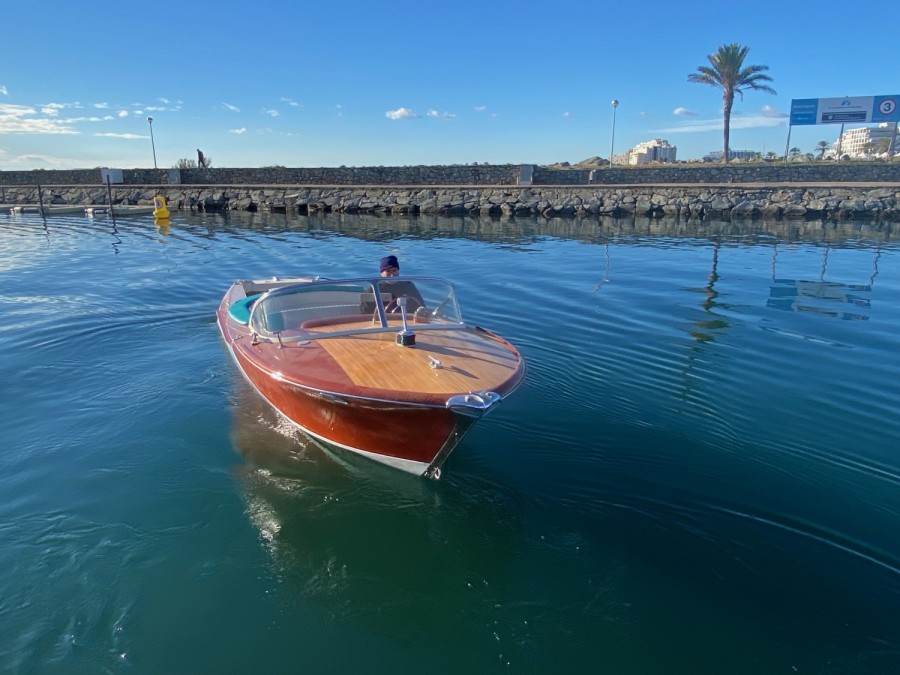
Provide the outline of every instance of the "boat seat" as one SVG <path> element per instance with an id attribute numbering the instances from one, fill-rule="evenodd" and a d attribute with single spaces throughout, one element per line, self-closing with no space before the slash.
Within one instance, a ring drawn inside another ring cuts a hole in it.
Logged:
<path id="1" fill-rule="evenodd" d="M 306 330 L 316 328 L 352 323 L 358 323 L 368 321 L 380 325 L 380 322 L 376 321 L 373 322 L 373 313 L 366 313 L 364 314 L 356 314 L 307 320 L 301 325 L 301 329 Z"/>
<path id="2" fill-rule="evenodd" d="M 244 325 L 248 324 L 252 306 L 260 296 L 258 295 L 251 295 L 234 303 L 229 307 L 228 312 L 232 319 Z"/>

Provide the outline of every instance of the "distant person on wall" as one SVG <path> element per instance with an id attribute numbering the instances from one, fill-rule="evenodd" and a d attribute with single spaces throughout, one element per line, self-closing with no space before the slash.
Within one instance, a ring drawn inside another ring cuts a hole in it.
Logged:
<path id="1" fill-rule="evenodd" d="M 207 167 L 206 160 L 203 152 L 199 148 L 197 149 L 198 157 L 198 168 L 206 169 Z"/>

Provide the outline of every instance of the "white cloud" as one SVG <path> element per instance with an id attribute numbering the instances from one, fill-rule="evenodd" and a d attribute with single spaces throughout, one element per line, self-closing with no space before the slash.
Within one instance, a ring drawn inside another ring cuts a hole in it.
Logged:
<path id="1" fill-rule="evenodd" d="M 264 111 L 263 112 L 271 117 L 276 117 L 280 116 L 280 114 L 278 110 L 274 109 L 264 109 Z"/>
<path id="2" fill-rule="evenodd" d="M 730 124 L 731 129 L 771 128 L 785 125 L 785 117 L 776 117 L 760 113 L 754 113 L 747 115 L 733 115 Z M 713 118 L 711 119 L 700 119 L 688 121 L 678 125 L 657 129 L 657 133 L 673 134 L 680 133 L 696 133 L 723 130 L 723 118 Z"/>
<path id="3" fill-rule="evenodd" d="M 129 112 L 126 110 L 119 110 L 116 115 L 120 118 L 124 118 L 128 116 Z"/>
<path id="4" fill-rule="evenodd" d="M 101 103 L 95 103 L 94 102 L 93 107 L 97 109 L 107 109 L 110 107 L 108 103 L 104 102 L 99 102 Z"/>
<path id="5" fill-rule="evenodd" d="M 282 97 L 280 100 L 285 103 L 292 107 L 301 107 L 299 103 L 296 101 L 292 99 L 286 97 Z"/>
<path id="6" fill-rule="evenodd" d="M 694 111 L 684 107 L 676 107 L 672 112 L 673 115 L 680 116 L 698 116 L 698 113 Z"/>
<path id="7" fill-rule="evenodd" d="M 236 134 L 241 135 L 239 134 L 243 134 L 247 131 L 246 127 L 242 127 L 229 130 L 228 134 L 229 133 Z"/>
<path id="8" fill-rule="evenodd" d="M 570 118 L 572 116 L 570 112 L 566 111 L 562 113 L 562 117 L 566 118 Z"/>
<path id="9" fill-rule="evenodd" d="M 177 101 L 173 103 L 168 99 L 162 97 L 157 99 L 159 101 L 165 105 L 145 105 L 142 103 L 136 103 L 130 104 L 134 109 L 135 114 L 141 115 L 145 112 L 176 112 L 181 109 L 182 101 Z"/>
<path id="10" fill-rule="evenodd" d="M 473 109 L 477 112 L 483 112 L 486 110 L 486 106 L 482 105 L 478 105 L 480 106 L 477 106 Z"/>
<path id="11" fill-rule="evenodd" d="M 74 135 L 80 133 L 68 125 L 70 121 L 35 117 L 37 111 L 32 107 L 17 105 L 0 104 L 0 134 L 36 134 L 59 135 Z"/>
<path id="12" fill-rule="evenodd" d="M 413 119 L 419 117 L 416 113 L 409 109 L 402 107 L 395 110 L 390 110 L 385 113 L 386 117 L 392 120 Z"/>
<path id="13" fill-rule="evenodd" d="M 760 110 L 760 114 L 764 116 L 782 119 L 788 118 L 790 116 L 788 114 L 781 112 L 769 105 L 764 105 Z"/>
<path id="14" fill-rule="evenodd" d="M 78 109 L 82 108 L 81 104 L 77 102 L 71 103 L 52 103 L 44 104 L 41 109 L 41 113 L 53 116 L 58 115 L 60 111 L 71 108 Z"/>
<path id="15" fill-rule="evenodd" d="M 233 112 L 240 112 L 240 108 L 234 105 L 230 104 L 226 102 L 222 102 L 223 107 Z"/>
<path id="16" fill-rule="evenodd" d="M 8 91 L 6 87 L 1 85 L 0 86 L 0 94 L 4 95 L 8 95 Z"/>
<path id="17" fill-rule="evenodd" d="M 71 123 L 90 122 L 94 123 L 98 122 L 111 121 L 115 119 L 112 115 L 108 115 L 103 117 L 95 117 L 97 116 L 87 117 L 69 118 L 60 121 L 67 123 Z"/>
<path id="18" fill-rule="evenodd" d="M 454 113 L 447 112 L 441 113 L 434 109 L 429 109 L 426 113 L 428 117 L 433 118 L 453 119 L 458 116 Z"/>
<path id="19" fill-rule="evenodd" d="M 98 137 L 103 137 L 125 139 L 129 140 L 144 139 L 148 139 L 149 136 L 130 133 L 116 133 L 109 132 L 105 133 L 94 133 L 93 136 Z"/>

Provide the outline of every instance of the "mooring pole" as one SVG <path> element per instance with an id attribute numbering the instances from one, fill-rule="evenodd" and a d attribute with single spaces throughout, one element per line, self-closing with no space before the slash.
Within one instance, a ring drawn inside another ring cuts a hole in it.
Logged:
<path id="1" fill-rule="evenodd" d="M 793 125 L 789 124 L 784 156 L 782 161 L 787 164 L 791 136 L 792 126 Z"/>
<path id="2" fill-rule="evenodd" d="M 111 217 L 114 221 L 114 215 L 113 200 L 111 191 L 110 178 L 109 174 L 107 172 L 106 180 L 108 196 L 109 212 Z"/>
<path id="3" fill-rule="evenodd" d="M 893 162 L 893 159 L 896 154 L 896 143 L 898 128 L 898 124 L 895 122 L 894 126 L 891 139 L 888 150 L 887 157 L 887 162 Z"/>

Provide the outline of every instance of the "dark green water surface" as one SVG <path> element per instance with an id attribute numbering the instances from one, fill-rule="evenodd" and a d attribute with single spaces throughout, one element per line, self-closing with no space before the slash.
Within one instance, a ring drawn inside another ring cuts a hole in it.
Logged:
<path id="1" fill-rule="evenodd" d="M 0 217 L 0 570 L 0 672 L 679 673 L 900 673 L 900 242 L 889 226 L 868 224 L 399 219 L 354 216 L 175 215 L 167 229 L 150 219 Z M 214 320 L 215 306 L 233 279 L 308 273 L 334 277 L 373 273 L 386 253 L 399 255 L 403 272 L 447 277 L 456 283 L 464 317 L 514 341 L 529 363 L 526 384 L 469 433 L 435 483 L 319 448 L 285 423 L 244 385 L 221 343 Z"/>

